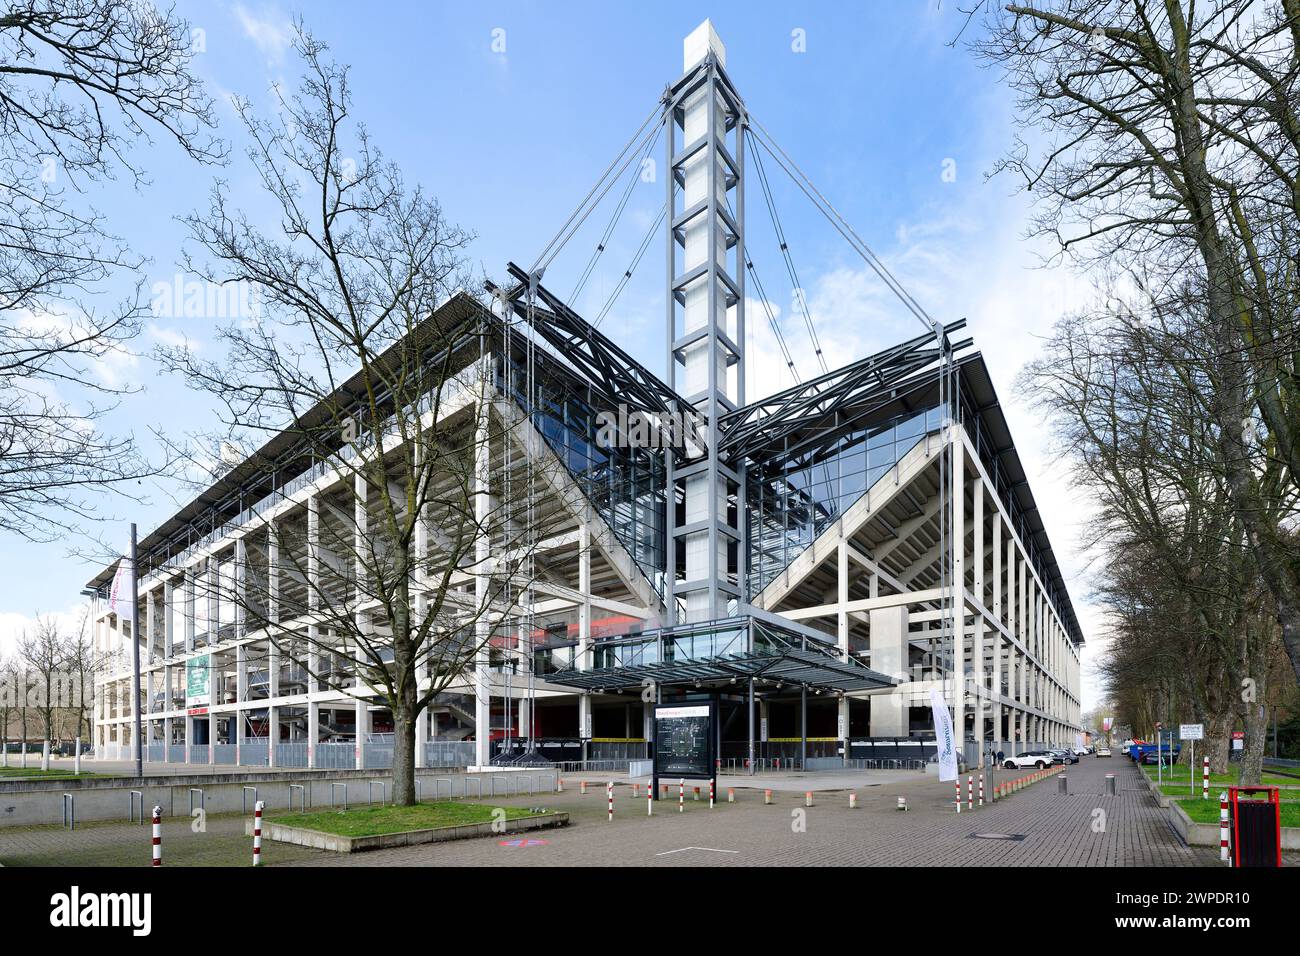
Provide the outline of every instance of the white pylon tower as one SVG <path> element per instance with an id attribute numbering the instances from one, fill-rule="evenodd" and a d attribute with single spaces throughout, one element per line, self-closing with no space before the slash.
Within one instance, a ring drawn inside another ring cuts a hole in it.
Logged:
<path id="1" fill-rule="evenodd" d="M 743 151 L 747 119 L 743 104 L 725 73 L 725 47 L 707 19 L 684 40 L 684 75 L 666 91 L 667 219 L 667 281 L 668 384 L 705 416 L 704 447 L 690 449 L 692 460 L 684 464 L 668 463 L 668 622 L 708 620 L 728 616 L 743 599 L 744 565 L 744 478 L 718 456 L 718 419 L 745 401 L 745 372 Z M 677 580 L 678 550 L 684 551 L 684 578 Z M 677 493 L 684 495 L 684 510 L 678 514 Z"/>

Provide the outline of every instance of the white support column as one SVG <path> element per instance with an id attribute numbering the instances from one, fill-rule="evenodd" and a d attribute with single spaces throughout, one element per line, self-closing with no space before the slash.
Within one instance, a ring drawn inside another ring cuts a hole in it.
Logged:
<path id="1" fill-rule="evenodd" d="M 976 615 L 973 639 L 973 664 L 975 698 L 973 706 L 974 734 L 978 747 L 978 766 L 984 768 L 986 744 L 985 716 L 988 704 L 984 666 L 985 660 L 984 648 L 987 625 L 982 615 Z M 984 520 L 985 495 L 982 476 L 977 474 L 972 481 L 973 513 L 973 547 L 972 551 L 973 587 L 976 598 L 981 605 L 986 605 L 985 585 Z"/>
<path id="2" fill-rule="evenodd" d="M 961 425 L 954 421 L 949 427 L 949 446 L 951 450 L 950 511 L 952 607 L 950 624 L 953 641 L 953 691 L 954 727 L 957 744 L 963 751 L 966 738 L 965 703 L 965 680 L 966 666 L 964 625 L 965 615 L 963 594 L 965 587 L 965 454 Z"/>
<path id="3" fill-rule="evenodd" d="M 315 701 L 309 701 L 307 708 L 308 738 L 308 768 L 313 769 L 317 767 L 317 752 L 319 744 L 319 731 L 320 727 L 319 710 L 319 703 Z"/>
<path id="4" fill-rule="evenodd" d="M 370 732 L 370 713 L 367 703 L 358 699 L 355 703 L 355 724 L 356 728 L 355 741 L 355 769 L 360 770 L 364 769 L 364 745 L 367 737 Z"/>
<path id="5" fill-rule="evenodd" d="M 992 563 L 993 586 L 992 599 L 992 609 L 995 620 L 1000 624 L 1005 624 L 1002 601 L 1003 589 L 1003 569 L 1002 518 L 995 508 L 993 520 Z M 999 628 L 994 628 L 992 632 L 992 666 L 991 691 L 995 702 L 992 709 L 995 747 L 1006 738 L 1003 729 L 1003 706 L 1001 702 L 1001 681 L 1002 637 Z"/>
<path id="6" fill-rule="evenodd" d="M 491 758 L 490 719 L 491 692 L 490 655 L 489 641 L 491 630 L 487 609 L 489 605 L 489 586 L 486 572 L 490 556 L 490 544 L 486 531 L 492 511 L 490 496 L 489 393 L 492 388 L 488 358 L 480 363 L 476 412 L 474 481 L 475 515 L 478 531 L 475 547 L 475 597 L 478 614 L 475 626 L 476 644 L 474 675 L 475 701 L 475 765 L 489 767 Z"/>

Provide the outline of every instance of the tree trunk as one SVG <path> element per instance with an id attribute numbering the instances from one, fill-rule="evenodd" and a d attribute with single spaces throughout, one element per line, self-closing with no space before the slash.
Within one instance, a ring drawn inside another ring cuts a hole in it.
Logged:
<path id="1" fill-rule="evenodd" d="M 393 709 L 394 727 L 393 779 L 393 804 L 400 806 L 413 806 L 416 802 L 414 781 L 415 767 L 415 719 L 412 715 L 412 709 L 404 703 L 403 707 Z"/>
<path id="2" fill-rule="evenodd" d="M 1238 782 L 1244 787 L 1257 787 L 1260 782 L 1260 774 L 1264 765 L 1264 750 L 1269 732 L 1269 723 L 1268 712 L 1260 702 L 1254 701 L 1245 706 L 1245 748 L 1242 754 L 1242 777 Z"/>

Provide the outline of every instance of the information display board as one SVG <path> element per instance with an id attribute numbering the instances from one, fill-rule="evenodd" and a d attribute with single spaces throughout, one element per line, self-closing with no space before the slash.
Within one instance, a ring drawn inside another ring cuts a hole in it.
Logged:
<path id="1" fill-rule="evenodd" d="M 667 778 L 712 778 L 714 773 L 714 706 L 710 703 L 677 705 L 659 705 L 654 708 L 655 728 L 655 775 Z"/>

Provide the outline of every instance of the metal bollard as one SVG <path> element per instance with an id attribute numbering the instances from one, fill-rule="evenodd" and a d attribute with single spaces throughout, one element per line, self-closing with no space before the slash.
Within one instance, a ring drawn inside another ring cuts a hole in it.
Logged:
<path id="1" fill-rule="evenodd" d="M 715 808 L 715 785 L 716 781 L 711 777 L 709 787 L 709 805 L 710 809 Z"/>
<path id="2" fill-rule="evenodd" d="M 1117 788 L 1116 777 L 1112 772 L 1105 775 L 1105 791 L 1107 795 L 1117 795 Z"/>
<path id="3" fill-rule="evenodd" d="M 684 812 L 684 795 L 685 791 L 684 784 L 684 778 L 679 779 L 679 813 Z"/>
<path id="4" fill-rule="evenodd" d="M 896 809 L 899 811 L 907 811 L 908 808 L 905 796 L 898 796 Z"/>
<path id="5" fill-rule="evenodd" d="M 1209 786 L 1210 776 L 1209 757 L 1203 758 L 1203 776 L 1202 799 L 1209 799 Z"/>
<path id="6" fill-rule="evenodd" d="M 1068 794 L 1068 779 L 1066 774 L 1061 773 L 1058 778 L 1058 793 L 1063 794 Z"/>
<path id="7" fill-rule="evenodd" d="M 973 775 L 968 774 L 967 779 L 967 807 L 968 811 L 974 809 L 973 794 Z"/>
<path id="8" fill-rule="evenodd" d="M 647 786 L 646 794 L 647 806 L 647 816 L 653 816 L 654 788 L 652 784 Z"/>
<path id="9" fill-rule="evenodd" d="M 959 777 L 954 781 L 956 800 L 956 805 L 957 813 L 960 813 L 962 808 L 961 791 L 960 779 Z"/>
<path id="10" fill-rule="evenodd" d="M 608 822 L 612 822 L 614 813 L 614 785 L 611 780 L 607 785 Z"/>
<path id="11" fill-rule="evenodd" d="M 978 799 L 980 808 L 984 806 L 984 774 L 981 772 L 978 776 Z"/>

